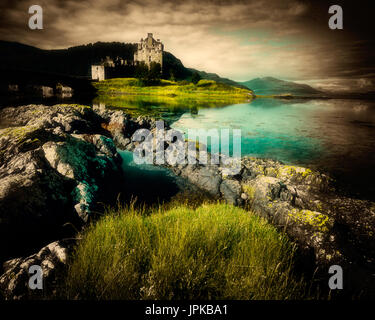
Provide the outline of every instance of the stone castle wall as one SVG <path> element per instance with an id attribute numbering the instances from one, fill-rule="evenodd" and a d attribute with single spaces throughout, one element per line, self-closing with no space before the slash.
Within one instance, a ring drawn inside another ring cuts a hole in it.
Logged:
<path id="1" fill-rule="evenodd" d="M 91 71 L 92 79 L 95 80 L 101 81 L 105 79 L 105 67 L 102 65 L 92 65 L 91 67 Z"/>

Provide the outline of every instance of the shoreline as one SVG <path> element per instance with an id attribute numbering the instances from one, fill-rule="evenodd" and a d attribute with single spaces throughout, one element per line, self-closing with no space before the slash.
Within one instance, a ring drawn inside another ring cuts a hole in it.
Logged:
<path id="1" fill-rule="evenodd" d="M 17 197 L 17 192 L 23 192 L 23 198 L 27 205 L 30 222 L 43 221 L 38 233 L 41 237 L 45 232 L 43 225 L 49 226 L 48 231 L 58 230 L 49 217 L 52 203 L 61 210 L 54 213 L 54 219 L 59 216 L 60 222 L 74 220 L 83 225 L 95 218 L 99 202 L 108 202 L 110 196 L 116 198 L 115 181 L 121 178 L 121 160 L 115 148 L 132 151 L 137 145 L 130 140 L 132 134 L 139 128 L 155 129 L 155 120 L 148 117 L 133 118 L 122 111 L 73 105 L 57 105 L 49 107 L 38 104 L 0 110 L 2 118 L 8 120 L 12 127 L 0 131 L 2 170 L 1 174 L 3 189 L 0 200 L 1 212 L 8 214 L 2 217 L 3 227 L 7 228 L 7 242 L 12 229 L 16 236 L 19 231 L 30 227 L 27 221 L 15 220 L 13 216 L 23 216 L 25 204 L 12 202 L 12 197 Z M 371 278 L 375 246 L 372 235 L 375 231 L 375 203 L 339 196 L 332 187 L 331 180 L 328 176 L 306 168 L 286 165 L 269 159 L 243 157 L 241 163 L 241 172 L 235 176 L 226 176 L 219 165 L 167 166 L 172 172 L 213 197 L 253 211 L 287 233 L 303 250 L 313 252 L 315 263 L 323 272 L 328 265 L 338 264 L 369 275 L 368 284 L 375 279 Z M 36 197 L 39 193 L 51 196 L 50 200 Z M 8 283 L 7 276 L 1 282 Z"/>

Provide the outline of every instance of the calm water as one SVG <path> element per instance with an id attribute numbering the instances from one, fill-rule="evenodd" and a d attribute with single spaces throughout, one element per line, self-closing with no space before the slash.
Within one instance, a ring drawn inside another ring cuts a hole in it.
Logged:
<path id="1" fill-rule="evenodd" d="M 200 100 L 181 100 L 169 97 L 141 96 L 132 96 L 128 95 L 107 101 L 106 106 L 122 109 L 130 113 L 151 115 L 168 121 L 173 127 L 186 132 L 188 128 L 241 129 L 242 137 L 242 154 L 279 160 L 285 163 L 306 166 L 326 172 L 337 179 L 340 189 L 358 197 L 375 200 L 375 101 L 353 100 L 292 100 L 258 99 L 245 103 L 212 100 L 208 101 Z M 161 198 L 168 198 L 176 193 L 176 187 L 170 176 L 165 171 L 151 172 L 153 168 L 135 168 L 128 165 L 129 173 L 134 182 L 133 186 L 148 184 L 155 190 L 159 189 L 157 181 L 162 182 L 166 192 Z M 157 197 L 157 191 L 146 196 L 152 198 Z M 93 100 L 93 105 L 101 102 Z M 167 187 L 172 182 L 172 188 Z M 130 164 L 127 159 L 125 163 Z"/>
<path id="2" fill-rule="evenodd" d="M 137 165 L 133 160 L 133 153 L 129 151 L 124 151 L 118 150 L 123 160 L 122 164 L 122 168 L 125 174 L 126 182 L 119 198 L 128 202 L 131 200 L 136 200 L 142 203 L 150 204 L 157 203 L 161 203 L 169 200 L 180 191 L 178 182 L 181 178 L 173 176 L 168 169 L 145 164 Z"/>
<path id="3" fill-rule="evenodd" d="M 189 112 L 183 114 L 178 121 L 173 123 L 173 127 L 185 131 L 189 128 L 232 128 L 241 129 L 242 135 L 242 155 L 248 155 L 276 159 L 287 163 L 307 166 L 319 169 L 329 173 L 338 179 L 341 187 L 361 197 L 375 199 L 375 102 L 370 102 L 358 100 L 334 100 L 286 101 L 271 99 L 257 99 L 250 103 L 230 105 L 222 108 L 201 108 L 196 115 Z"/>

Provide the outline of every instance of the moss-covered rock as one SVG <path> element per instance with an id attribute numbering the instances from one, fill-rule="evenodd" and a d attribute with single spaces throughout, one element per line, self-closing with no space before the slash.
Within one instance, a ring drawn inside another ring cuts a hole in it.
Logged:
<path id="1" fill-rule="evenodd" d="M 63 233 L 62 226 L 68 222 L 78 226 L 83 222 L 87 221 L 92 212 L 96 210 L 99 202 L 106 200 L 109 192 L 114 191 L 113 198 L 117 196 L 113 188 L 121 177 L 121 159 L 112 140 L 108 137 L 102 135 L 103 130 L 99 125 L 104 120 L 90 108 L 82 106 L 57 105 L 52 107 L 35 105 L 0 110 L 1 123 L 10 126 L 0 130 L 0 241 L 9 243 L 1 253 L 0 260 L 4 257 L 29 250 L 28 247 L 36 246 L 47 239 L 55 239 Z"/>

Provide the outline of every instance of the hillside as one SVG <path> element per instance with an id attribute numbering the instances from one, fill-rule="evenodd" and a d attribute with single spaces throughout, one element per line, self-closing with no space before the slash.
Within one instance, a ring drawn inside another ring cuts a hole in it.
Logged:
<path id="1" fill-rule="evenodd" d="M 306 84 L 301 84 L 289 81 L 282 80 L 271 77 L 264 77 L 262 78 L 256 78 L 245 82 L 241 82 L 241 84 L 253 90 L 255 94 L 264 95 L 269 95 L 290 94 L 302 96 L 322 94 L 322 92 L 313 88 Z"/>
<path id="2" fill-rule="evenodd" d="M 125 60 L 133 60 L 134 53 L 136 49 L 136 44 L 115 42 L 100 42 L 72 47 L 66 49 L 52 50 L 45 50 L 15 42 L 0 41 L 0 70 L 2 73 L 16 70 L 29 73 L 45 73 L 57 75 L 85 77 L 90 77 L 91 73 L 91 65 L 99 62 L 107 56 L 112 58 L 119 57 Z M 169 79 L 172 77 L 176 80 L 190 80 L 194 72 L 198 72 L 202 79 L 213 80 L 219 83 L 229 84 L 233 86 L 246 88 L 231 80 L 219 77 L 217 74 L 208 73 L 192 69 L 186 68 L 180 60 L 172 54 L 165 51 L 163 54 L 163 79 Z M 130 69 L 128 76 L 132 76 Z"/>

